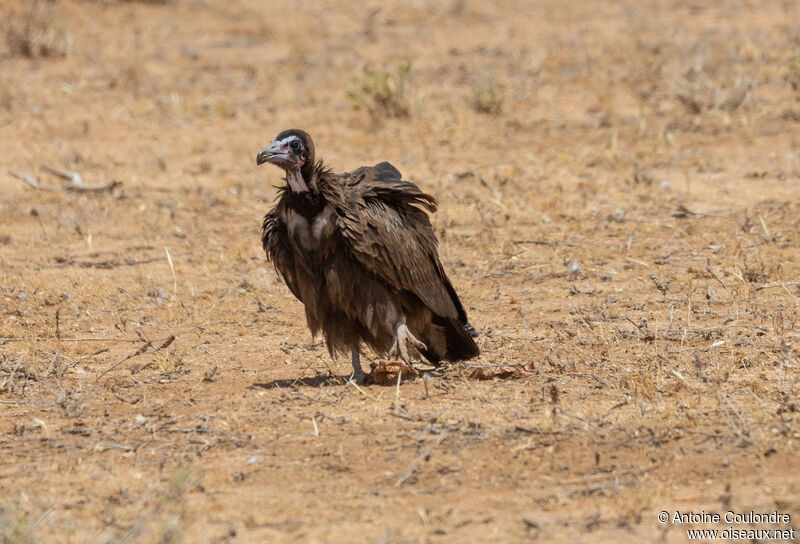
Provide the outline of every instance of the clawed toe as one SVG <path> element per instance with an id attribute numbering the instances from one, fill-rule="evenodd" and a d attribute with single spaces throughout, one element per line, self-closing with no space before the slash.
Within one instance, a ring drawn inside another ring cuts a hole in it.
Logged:
<path id="1" fill-rule="evenodd" d="M 422 351 L 426 350 L 427 346 L 422 342 L 409 333 L 407 340 L 411 342 L 417 350 Z"/>
<path id="2" fill-rule="evenodd" d="M 410 331 L 404 323 L 399 323 L 396 328 L 395 340 L 388 354 L 389 359 L 393 359 L 399 356 L 405 363 L 409 364 L 409 357 L 407 344 L 410 343 L 419 351 L 423 351 L 427 349 L 425 344 L 416 338 Z"/>

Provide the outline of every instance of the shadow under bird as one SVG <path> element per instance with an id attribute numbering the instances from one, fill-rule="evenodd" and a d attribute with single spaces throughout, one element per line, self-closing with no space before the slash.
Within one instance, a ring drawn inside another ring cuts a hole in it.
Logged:
<path id="1" fill-rule="evenodd" d="M 331 356 L 350 353 L 354 377 L 360 384 L 366 379 L 359 358 L 361 341 L 380 353 L 388 353 L 390 359 L 398 356 L 409 365 L 409 348 L 415 349 L 432 363 L 470 359 L 480 354 L 473 337 L 477 335 L 439 259 L 436 237 L 427 213 L 436 211 L 436 200 L 421 191 L 417 185 L 403 180 L 399 171 L 387 162 L 336 175 L 320 160 L 316 159 L 313 141 L 305 131 L 293 129 L 282 132 L 266 147 L 258 152 L 256 164 L 271 163 L 285 170 L 286 177 L 275 206 L 265 215 L 262 226 L 262 243 L 268 258 L 293 294 L 304 304 L 307 322 L 312 334 L 323 333 Z"/>

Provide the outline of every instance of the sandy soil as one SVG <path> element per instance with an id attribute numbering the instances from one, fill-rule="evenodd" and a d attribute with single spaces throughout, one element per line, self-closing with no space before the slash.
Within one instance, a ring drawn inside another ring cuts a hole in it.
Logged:
<path id="1" fill-rule="evenodd" d="M 0 0 L 0 542 L 687 542 L 687 525 L 658 523 L 657 512 L 783 512 L 800 528 L 798 353 L 800 346 L 800 149 L 800 5 L 792 1 L 502 2 L 492 6 L 477 1 L 345 2 Z M 308 129 L 328 164 L 341 171 L 387 159 L 441 202 L 435 220 L 443 261 L 480 334 L 482 356 L 391 387 L 347 385 L 349 361 L 330 359 L 321 339 L 311 339 L 300 306 L 267 263 L 259 244 L 258 224 L 281 182 L 277 168 L 255 168 L 255 153 L 281 130 L 292 127 Z M 65 191 L 42 164 L 80 172 L 86 183 L 120 182 L 108 191 Z M 477 367 L 489 371 L 514 368 L 517 377 L 481 381 L 470 377 Z M 6 172 L 13 168 L 56 190 L 35 189 Z"/>

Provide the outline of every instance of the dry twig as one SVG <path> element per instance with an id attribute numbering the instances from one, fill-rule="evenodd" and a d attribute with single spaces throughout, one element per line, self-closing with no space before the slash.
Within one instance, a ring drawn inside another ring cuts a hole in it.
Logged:
<path id="1" fill-rule="evenodd" d="M 35 189 L 39 190 L 52 191 L 58 190 L 57 188 L 52 186 L 43 186 L 36 180 L 23 172 L 12 169 L 9 169 L 8 172 L 11 175 L 23 181 Z"/>
<path id="2" fill-rule="evenodd" d="M 128 360 L 138 356 L 146 352 L 149 348 L 153 347 L 156 352 L 167 347 L 176 339 L 176 335 L 171 335 L 157 348 L 154 347 L 152 341 L 148 341 L 135 352 L 127 356 L 118 362 L 113 364 L 99 375 L 95 380 L 95 382 L 99 381 L 104 376 Z"/>
<path id="3" fill-rule="evenodd" d="M 400 477 L 394 484 L 395 487 L 400 487 L 412 476 L 415 471 L 418 464 L 428 458 L 433 449 L 440 444 L 447 436 L 448 432 L 445 430 L 427 447 L 423 450 L 421 454 L 412 461 L 406 468 Z"/>
<path id="4" fill-rule="evenodd" d="M 85 183 L 79 172 L 60 169 L 47 164 L 42 164 L 42 168 L 46 171 L 62 178 L 61 188 L 66 191 L 81 192 L 98 192 L 111 191 L 122 184 L 118 181 L 111 181 L 106 183 L 94 184 Z M 56 186 L 43 185 L 34 178 L 23 172 L 9 168 L 9 174 L 23 181 L 35 189 L 39 190 L 52 191 L 58 190 Z"/>

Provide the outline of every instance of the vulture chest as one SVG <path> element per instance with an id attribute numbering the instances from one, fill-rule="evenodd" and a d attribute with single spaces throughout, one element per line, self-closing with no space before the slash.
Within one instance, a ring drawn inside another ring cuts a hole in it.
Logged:
<path id="1" fill-rule="evenodd" d="M 333 209 L 326 206 L 315 214 L 304 214 L 294 208 L 289 208 L 286 213 L 286 223 L 289 236 L 296 249 L 318 258 L 329 249 L 335 225 Z"/>

